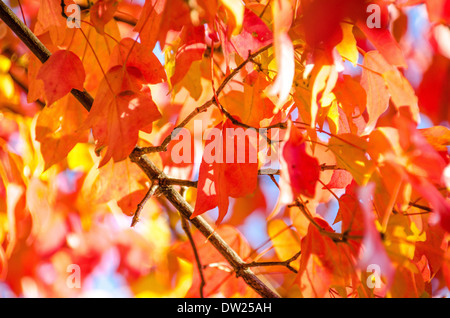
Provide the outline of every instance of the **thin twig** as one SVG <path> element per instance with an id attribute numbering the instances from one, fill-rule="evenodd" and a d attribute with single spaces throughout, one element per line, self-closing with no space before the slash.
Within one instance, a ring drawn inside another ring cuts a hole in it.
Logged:
<path id="1" fill-rule="evenodd" d="M 283 266 L 287 267 L 290 270 L 295 273 L 298 273 L 298 271 L 290 265 L 290 263 L 298 259 L 298 258 L 301 254 L 301 250 L 294 255 L 294 256 L 287 260 L 283 261 L 274 261 L 256 262 L 252 262 L 244 264 L 242 266 L 247 268 L 252 267 L 274 266 Z"/>
<path id="2" fill-rule="evenodd" d="M 144 197 L 138 205 L 132 219 L 130 227 L 134 227 L 139 220 L 139 217 L 142 210 L 145 205 L 145 204 L 155 193 L 158 187 L 158 185 L 152 184 Z"/>
<path id="3" fill-rule="evenodd" d="M 339 243 L 344 243 L 348 241 L 348 239 L 357 240 L 363 239 L 362 238 L 362 236 L 356 235 L 349 235 L 350 231 L 346 231 L 342 233 L 331 232 L 325 229 L 317 223 L 308 210 L 305 205 L 305 204 L 300 201 L 300 197 L 291 204 L 287 206 L 290 207 L 298 207 L 302 213 L 308 220 L 308 221 L 318 229 L 320 233 L 325 235 L 332 239 L 334 242 Z"/>
<path id="4" fill-rule="evenodd" d="M 186 234 L 190 242 L 194 255 L 196 261 L 197 267 L 200 277 L 200 285 L 199 289 L 201 298 L 204 298 L 204 288 L 206 284 L 206 283 L 203 272 L 203 268 L 194 239 L 193 239 L 189 226 L 189 224 L 185 218 L 181 214 L 181 222 L 182 228 Z"/>

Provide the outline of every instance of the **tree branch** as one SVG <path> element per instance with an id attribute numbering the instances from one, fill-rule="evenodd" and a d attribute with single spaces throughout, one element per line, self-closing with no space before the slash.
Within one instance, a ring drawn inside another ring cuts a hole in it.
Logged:
<path id="1" fill-rule="evenodd" d="M 243 267 L 244 262 L 241 258 L 215 231 L 202 217 L 191 218 L 194 209 L 187 202 L 172 186 L 160 185 L 159 187 L 161 192 L 174 207 L 199 230 L 230 264 L 235 271 L 237 277 L 242 277 L 246 283 L 262 297 L 271 298 L 277 298 L 280 296 L 266 285 L 249 269 Z M 28 28 L 22 21 L 21 22 L 7 5 L 0 0 L 0 17 L 29 49 L 44 63 L 51 56 L 50 52 Z M 141 152 L 139 148 L 135 148 L 129 157 L 131 161 L 136 163 L 149 178 L 151 180 L 158 180 L 162 178 L 169 178 L 161 170 Z M 86 91 L 72 90 L 71 92 L 89 112 L 93 103 L 93 97 Z M 217 94 L 222 90 L 226 83 L 224 81 L 217 91 Z M 258 51 L 258 52 L 268 48 L 268 46 Z"/>

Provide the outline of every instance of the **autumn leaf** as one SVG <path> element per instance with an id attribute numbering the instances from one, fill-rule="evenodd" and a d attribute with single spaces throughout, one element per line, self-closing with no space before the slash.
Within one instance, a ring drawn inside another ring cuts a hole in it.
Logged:
<path id="1" fill-rule="evenodd" d="M 353 177 L 358 184 L 362 185 L 366 183 L 370 177 L 375 167 L 372 161 L 367 158 L 365 153 L 367 148 L 367 141 L 360 137 L 350 134 L 343 134 L 338 137 L 336 136 L 331 137 L 328 144 L 329 148 L 336 156 L 337 165 L 350 172 Z"/>
<path id="2" fill-rule="evenodd" d="M 125 159 L 131 153 L 137 142 L 139 134 L 139 130 L 147 128 L 156 120 L 160 118 L 161 114 L 152 99 L 149 91 L 141 91 L 142 80 L 140 72 L 133 68 L 124 68 L 119 65 L 110 69 L 101 83 L 91 110 L 83 126 L 84 127 L 93 127 L 93 134 L 97 144 L 97 150 L 107 145 L 107 150 L 99 166 L 102 166 L 108 162 L 112 157 L 115 162 Z"/>
<path id="3" fill-rule="evenodd" d="M 382 28 L 369 28 L 366 23 L 366 21 L 360 21 L 357 25 L 367 37 L 375 47 L 390 64 L 395 66 L 402 67 L 407 67 L 405 59 L 399 45 L 394 38 L 388 29 Z"/>
<path id="4" fill-rule="evenodd" d="M 73 96 L 68 95 L 49 106 L 45 107 L 38 117 L 36 124 L 36 140 L 40 142 L 40 149 L 45 161 L 45 171 L 54 164 L 64 159 L 72 149 L 78 142 L 87 142 L 88 138 L 88 130 L 78 130 L 87 116 L 86 110 L 80 106 Z"/>
<path id="5" fill-rule="evenodd" d="M 90 9 L 90 20 L 99 34 L 104 34 L 104 28 L 105 24 L 109 22 L 113 18 L 118 5 L 118 0 L 98 0 Z"/>
<path id="6" fill-rule="evenodd" d="M 336 47 L 339 53 L 343 58 L 348 60 L 354 65 L 356 65 L 358 60 L 359 55 L 357 47 L 357 43 L 355 38 L 353 34 L 353 26 L 350 24 L 344 23 L 339 24 L 341 25 L 343 37 L 341 41 Z"/>
<path id="7" fill-rule="evenodd" d="M 386 71 L 390 70 L 391 66 L 387 63 L 377 51 L 369 51 L 364 56 L 363 67 L 361 78 L 361 86 L 365 89 L 367 98 L 367 111 L 368 115 L 367 130 L 372 129 L 375 127 L 377 120 L 388 108 L 390 97 L 384 79 L 379 75 Z"/>
<path id="8" fill-rule="evenodd" d="M 224 124 L 215 127 L 214 134 L 209 137 L 205 147 L 205 151 L 200 167 L 198 183 L 198 190 L 193 217 L 200 215 L 218 206 L 219 216 L 216 222 L 218 224 L 222 221 L 228 211 L 229 201 L 229 197 L 237 198 L 253 192 L 256 189 L 258 164 L 256 156 L 256 131 L 253 131 L 254 137 L 250 134 L 247 138 L 243 129 L 232 124 L 228 119 Z"/>
<path id="9" fill-rule="evenodd" d="M 421 111 L 425 113 L 436 124 L 446 120 L 450 120 L 450 113 L 448 110 L 448 96 L 447 92 L 449 91 L 450 75 L 450 58 L 440 55 L 435 55 L 432 60 L 427 70 L 424 72 L 423 77 L 417 90 L 417 94 L 421 108 Z"/>
<path id="10" fill-rule="evenodd" d="M 79 57 L 72 52 L 67 50 L 59 50 L 51 55 L 49 59 L 42 65 L 36 77 L 44 82 L 44 90 L 48 105 L 52 104 L 57 100 L 65 96 L 73 89 L 83 90 L 83 84 L 86 76 L 83 65 Z M 64 81 L 60 80 L 64 77 Z"/>
<path id="11" fill-rule="evenodd" d="M 156 84 L 166 80 L 166 74 L 160 62 L 153 52 L 148 52 L 146 47 L 130 38 L 125 38 L 112 50 L 110 57 L 109 69 L 117 65 L 124 65 L 128 67 L 132 67 L 138 69 L 149 84 Z"/>
<path id="12" fill-rule="evenodd" d="M 273 36 L 272 32 L 264 22 L 254 13 L 250 10 L 246 8 L 244 13 L 242 29 L 240 33 L 236 35 L 231 38 L 231 43 L 233 44 L 233 48 L 237 51 L 242 58 L 245 59 L 248 57 L 249 52 L 253 53 L 256 52 L 263 47 L 273 42 Z"/>
<path id="13" fill-rule="evenodd" d="M 352 175 L 347 171 L 343 170 L 334 170 L 330 181 L 327 185 L 327 187 L 332 189 L 335 188 L 339 189 L 344 188 L 348 185 L 350 184 L 353 179 Z"/>
<path id="14" fill-rule="evenodd" d="M 319 161 L 306 152 L 306 142 L 304 134 L 290 122 L 287 136 L 285 136 L 286 140 L 282 147 L 281 154 L 280 197 L 279 200 L 280 204 L 290 204 L 300 195 L 304 195 L 308 197 L 315 197 L 316 183 L 320 173 Z"/>

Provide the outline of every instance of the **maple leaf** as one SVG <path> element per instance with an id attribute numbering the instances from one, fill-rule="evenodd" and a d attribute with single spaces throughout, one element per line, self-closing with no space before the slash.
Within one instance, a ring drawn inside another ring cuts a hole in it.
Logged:
<path id="1" fill-rule="evenodd" d="M 271 118 L 274 116 L 273 111 L 275 106 L 270 99 L 264 96 L 264 91 L 270 83 L 264 77 L 257 74 L 256 80 L 255 78 L 252 84 L 244 83 L 242 90 L 233 90 L 223 96 L 220 100 L 221 103 L 229 113 L 241 119 L 245 123 L 250 126 L 260 128 L 262 120 Z"/>
<path id="2" fill-rule="evenodd" d="M 331 179 L 327 185 L 328 188 L 335 188 L 339 189 L 344 188 L 352 182 L 353 178 L 351 174 L 347 171 L 343 170 L 334 170 Z"/>
<path id="3" fill-rule="evenodd" d="M 36 77 L 44 82 L 44 90 L 48 105 L 50 105 L 57 100 L 65 96 L 73 89 L 83 90 L 83 86 L 85 78 L 86 77 L 84 68 L 82 63 L 78 56 L 69 50 L 58 50 L 50 56 L 50 57 L 41 67 Z M 60 78 L 64 78 L 63 82 Z"/>
<path id="4" fill-rule="evenodd" d="M 112 157 L 116 162 L 125 159 L 131 152 L 137 143 L 139 130 L 145 129 L 162 116 L 152 99 L 149 91 L 141 91 L 142 81 L 141 73 L 136 69 L 131 67 L 125 68 L 121 66 L 115 66 L 109 70 L 99 88 L 91 110 L 83 126 L 92 128 L 94 137 L 97 143 L 97 150 L 107 145 L 107 150 L 99 166 L 104 166 Z"/>
<path id="5" fill-rule="evenodd" d="M 238 136 L 240 130 L 245 134 L 242 128 L 232 124 L 228 119 L 223 125 L 221 124 L 215 127 L 217 133 L 219 128 L 221 128 L 221 133 L 210 137 L 205 146 L 205 153 L 208 147 L 213 147 L 210 151 L 214 150 L 213 158 L 208 158 L 213 153 L 206 154 L 204 153 L 199 172 L 198 186 L 198 190 L 193 217 L 197 216 L 218 206 L 219 215 L 216 223 L 219 224 L 228 212 L 229 201 L 229 197 L 235 198 L 244 196 L 253 192 L 256 188 L 258 171 L 258 163 L 255 156 L 253 159 L 250 154 L 256 154 L 256 139 L 249 134 L 249 137 L 235 138 L 234 133 Z M 243 146 L 246 150 L 241 154 L 243 161 L 239 160 L 238 154 Z M 234 155 L 230 159 L 230 154 Z"/>

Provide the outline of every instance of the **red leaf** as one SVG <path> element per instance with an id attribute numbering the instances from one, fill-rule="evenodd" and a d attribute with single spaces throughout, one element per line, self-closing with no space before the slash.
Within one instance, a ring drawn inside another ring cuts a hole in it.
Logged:
<path id="1" fill-rule="evenodd" d="M 186 74 L 189 70 L 193 62 L 202 59 L 206 48 L 206 45 L 204 41 L 205 35 L 205 29 L 203 25 L 196 27 L 185 27 L 182 32 L 181 35 L 183 43 L 176 53 L 175 64 L 175 70 L 173 74 L 170 79 L 171 84 L 174 85 L 181 81 Z"/>
<path id="2" fill-rule="evenodd" d="M 436 124 L 437 124 L 443 121 L 450 121 L 449 101 L 450 81 L 450 60 L 442 55 L 435 55 L 428 69 L 424 74 L 421 82 L 417 90 L 417 94 L 421 110 Z"/>
<path id="3" fill-rule="evenodd" d="M 37 78 L 43 80 L 44 84 L 44 90 L 48 105 L 50 105 L 57 100 L 63 97 L 73 89 L 83 90 L 83 85 L 85 78 L 85 73 L 83 65 L 78 56 L 69 50 L 59 50 L 52 54 L 48 60 L 42 65 L 38 73 Z"/>
<path id="4" fill-rule="evenodd" d="M 300 130 L 290 123 L 286 137 L 286 141 L 283 146 L 281 152 L 282 155 L 280 161 L 281 166 L 280 187 L 280 203 L 285 204 L 289 204 L 293 202 L 298 195 L 304 195 L 313 198 L 315 195 L 316 184 L 320 173 L 320 167 L 317 158 L 310 156 L 306 151 L 305 139 Z"/>
<path id="5" fill-rule="evenodd" d="M 430 204 L 434 212 L 433 217 L 429 220 L 434 224 L 439 224 L 445 231 L 450 232 L 450 201 L 443 197 L 433 184 L 425 178 L 411 174 L 408 174 L 409 179 L 414 189 L 420 193 Z"/>
<path id="6" fill-rule="evenodd" d="M 352 182 L 353 178 L 350 172 L 349 172 L 345 170 L 334 170 L 331 179 L 327 185 L 327 187 L 331 189 L 335 188 L 338 189 L 342 189 L 346 187 Z"/>
<path id="7" fill-rule="evenodd" d="M 272 33 L 265 23 L 255 14 L 250 10 L 246 8 L 244 14 L 244 18 L 241 32 L 239 35 L 232 37 L 231 42 L 238 53 L 242 58 L 246 59 L 250 50 L 251 54 L 257 51 L 266 45 L 272 43 L 273 39 Z"/>
<path id="8" fill-rule="evenodd" d="M 391 65 L 407 68 L 407 64 L 402 51 L 399 45 L 394 38 L 388 29 L 380 28 L 368 28 L 365 21 L 360 21 L 356 24 L 363 32 L 370 41 L 375 47 Z"/>
<path id="9" fill-rule="evenodd" d="M 116 202 L 121 209 L 124 214 L 128 216 L 133 216 L 136 211 L 138 205 L 142 200 L 145 196 L 148 190 L 149 189 L 140 189 L 128 194 Z"/>
<path id="10" fill-rule="evenodd" d="M 220 223 L 228 211 L 229 197 L 241 197 L 251 193 L 255 190 L 257 184 L 258 166 L 257 160 L 252 160 L 251 154 L 255 147 L 257 139 L 250 137 L 247 138 L 244 146 L 243 139 L 236 138 L 231 144 L 234 148 L 234 159 L 232 163 L 229 157 L 231 150 L 227 148 L 231 138 L 230 132 L 234 130 L 236 134 L 244 129 L 233 124 L 228 119 L 223 126 L 220 135 L 216 134 L 214 138 L 214 146 L 211 140 L 207 142 L 205 148 L 213 145 L 215 153 L 215 160 L 212 162 L 210 155 L 205 152 L 200 167 L 197 191 L 197 197 L 193 217 L 197 216 L 216 207 L 219 209 L 219 216 L 216 224 Z M 240 163 L 236 156 L 245 145 L 245 159 L 243 163 Z M 214 128 L 218 129 L 221 125 Z"/>

